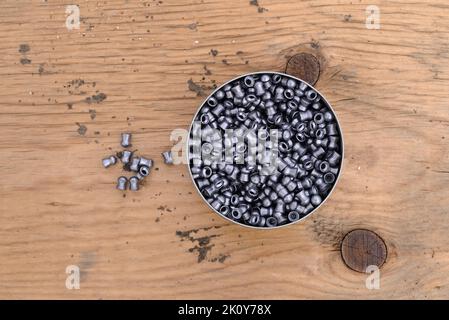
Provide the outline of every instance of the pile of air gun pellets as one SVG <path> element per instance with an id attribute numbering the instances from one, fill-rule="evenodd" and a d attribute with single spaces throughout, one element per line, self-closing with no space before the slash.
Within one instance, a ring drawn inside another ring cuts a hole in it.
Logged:
<path id="1" fill-rule="evenodd" d="M 271 228 L 295 222 L 311 213 L 328 197 L 339 176 L 343 155 L 343 145 L 341 132 L 335 115 L 327 101 L 313 88 L 299 79 L 277 73 L 254 73 L 235 79 L 216 89 L 200 108 L 194 120 L 201 125 L 197 128 L 192 125 L 189 143 L 190 153 L 190 169 L 197 188 L 204 199 L 215 211 L 224 217 L 240 224 L 254 227 Z M 247 145 L 250 141 L 250 136 L 244 136 L 250 129 L 259 133 L 258 144 L 264 139 L 271 153 L 278 155 L 276 162 L 276 172 L 264 175 L 259 162 L 254 165 L 247 160 L 251 157 Z M 209 156 L 214 153 L 220 155 L 227 147 L 233 149 L 234 161 L 210 160 Z M 269 138 L 269 130 L 276 130 L 279 134 L 276 143 Z M 235 134 L 229 139 L 222 139 L 231 128 Z M 201 152 L 199 156 L 193 153 L 194 147 L 200 148 Z M 202 136 L 200 141 L 193 139 L 195 135 Z M 244 137 L 246 143 L 240 142 L 238 137 Z"/>

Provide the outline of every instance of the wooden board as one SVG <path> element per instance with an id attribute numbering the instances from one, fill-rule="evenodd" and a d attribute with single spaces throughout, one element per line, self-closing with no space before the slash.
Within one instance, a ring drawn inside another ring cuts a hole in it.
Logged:
<path id="1" fill-rule="evenodd" d="M 80 1 L 81 29 L 69 31 L 65 26 L 67 1 L 42 1 L 6 0 L 0 2 L 0 138 L 2 183 L 0 189 L 0 298 L 87 298 L 91 299 L 130 298 L 294 298 L 448 298 L 449 250 L 448 246 L 449 168 L 449 7 L 445 1 L 376 1 L 380 11 L 380 30 L 365 28 L 367 1 L 302 1 L 292 0 L 251 2 L 210 0 Z M 344 133 L 346 151 L 343 175 L 329 202 L 302 223 L 273 231 L 252 230 L 228 223 L 211 212 L 196 193 L 184 165 L 168 167 L 162 164 L 160 153 L 171 146 L 169 135 L 174 128 L 187 129 L 199 104 L 212 87 L 243 73 L 262 70 L 283 70 L 288 57 L 302 51 L 314 53 L 321 61 L 321 72 L 316 87 L 328 98 L 339 116 Z M 381 289 L 369 291 L 364 284 L 368 275 L 350 270 L 341 260 L 339 246 L 343 235 L 355 228 L 367 228 L 379 234 L 387 245 L 388 257 L 381 269 Z M 119 149 L 119 133 L 132 130 L 135 148 L 156 160 L 156 167 L 141 192 L 123 195 L 115 189 L 115 180 L 121 173 L 118 167 L 103 170 L 100 159 Z M 67 265 L 79 265 L 81 272 L 81 290 L 68 290 L 65 285 Z"/>

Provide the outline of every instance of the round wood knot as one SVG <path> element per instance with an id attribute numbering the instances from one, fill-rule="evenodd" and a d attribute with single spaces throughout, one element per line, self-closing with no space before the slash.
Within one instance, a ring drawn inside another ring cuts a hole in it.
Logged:
<path id="1" fill-rule="evenodd" d="M 387 248 L 385 243 L 382 238 L 375 233 L 369 230 L 357 229 L 346 234 L 341 243 L 341 253 L 343 261 L 349 268 L 358 272 L 366 273 L 367 266 L 374 265 L 380 268 L 386 260 L 387 256 Z"/>
<path id="2" fill-rule="evenodd" d="M 317 81 L 319 77 L 320 73 L 320 64 L 317 58 L 313 55 L 309 53 L 300 53 L 291 57 L 288 61 L 286 66 L 285 73 L 286 73 L 301 79 L 313 86 Z"/>

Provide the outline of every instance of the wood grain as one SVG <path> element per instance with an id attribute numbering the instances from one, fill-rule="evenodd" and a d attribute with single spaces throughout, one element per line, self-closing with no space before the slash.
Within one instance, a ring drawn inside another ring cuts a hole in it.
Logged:
<path id="1" fill-rule="evenodd" d="M 0 138 L 2 183 L 0 189 L 0 298 L 81 298 L 85 299 L 134 298 L 338 298 L 447 298 L 449 293 L 449 255 L 447 231 L 449 227 L 449 162 L 448 141 L 449 111 L 449 7 L 445 0 L 419 1 L 377 1 L 381 14 L 381 30 L 370 30 L 365 27 L 367 1 L 258 0 L 259 7 L 244 1 L 194 0 L 132 1 L 80 1 L 81 29 L 69 31 L 65 26 L 65 7 L 74 2 L 7 0 L 0 2 Z M 242 73 L 264 70 L 284 71 L 287 59 L 297 52 L 315 53 L 322 69 L 316 87 L 328 98 L 339 116 L 345 139 L 345 164 L 340 183 L 325 206 L 301 224 L 273 231 L 250 230 L 228 223 L 210 212 L 195 191 L 185 166 L 164 166 L 159 153 L 170 147 L 169 133 L 176 128 L 187 128 L 204 95 L 215 86 Z M 340 258 L 339 245 L 344 234 L 357 227 L 373 230 L 385 240 L 389 255 L 381 270 L 381 289 L 368 291 L 365 286 L 366 275 L 348 269 Z M 102 169 L 101 158 L 119 149 L 120 132 L 133 131 L 133 143 L 140 153 L 156 159 L 156 167 L 142 191 L 124 196 L 113 187 L 120 168 Z M 66 266 L 77 265 L 81 268 L 81 290 L 66 290 Z"/>

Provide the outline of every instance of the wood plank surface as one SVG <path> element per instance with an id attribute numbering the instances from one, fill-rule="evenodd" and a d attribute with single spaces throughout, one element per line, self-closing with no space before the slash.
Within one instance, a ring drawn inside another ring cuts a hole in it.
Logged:
<path id="1" fill-rule="evenodd" d="M 289 0 L 273 1 L 168 0 L 154 1 L 46 1 L 4 0 L 0 2 L 0 175 L 0 298 L 124 299 L 179 298 L 250 298 L 338 298 L 448 298 L 449 294 L 449 147 L 449 6 L 445 0 L 419 1 L 375 1 L 380 10 L 380 30 L 366 29 L 366 8 L 372 1 Z M 303 51 L 314 53 L 322 63 L 317 87 L 332 104 L 340 120 L 345 138 L 344 170 L 338 186 L 326 204 L 302 223 L 272 231 L 251 230 L 230 223 L 213 214 L 197 195 L 185 165 L 165 166 L 159 154 L 171 147 L 170 134 L 176 128 L 187 129 L 201 100 L 216 86 L 242 73 L 264 70 L 283 71 L 288 57 Z M 364 284 L 368 275 L 351 270 L 342 262 L 339 246 L 344 234 L 357 227 L 372 230 L 383 238 L 388 248 L 388 259 L 381 269 L 381 289 L 369 291 Z M 121 173 L 119 167 L 103 170 L 100 159 L 120 149 L 119 134 L 131 130 L 136 150 L 156 160 L 156 168 L 140 192 L 123 194 L 115 189 L 115 180 Z M 79 265 L 81 272 L 81 290 L 68 290 L 65 285 L 67 265 Z M 81 29 L 66 29 L 66 6 L 74 4 L 80 7 Z"/>

